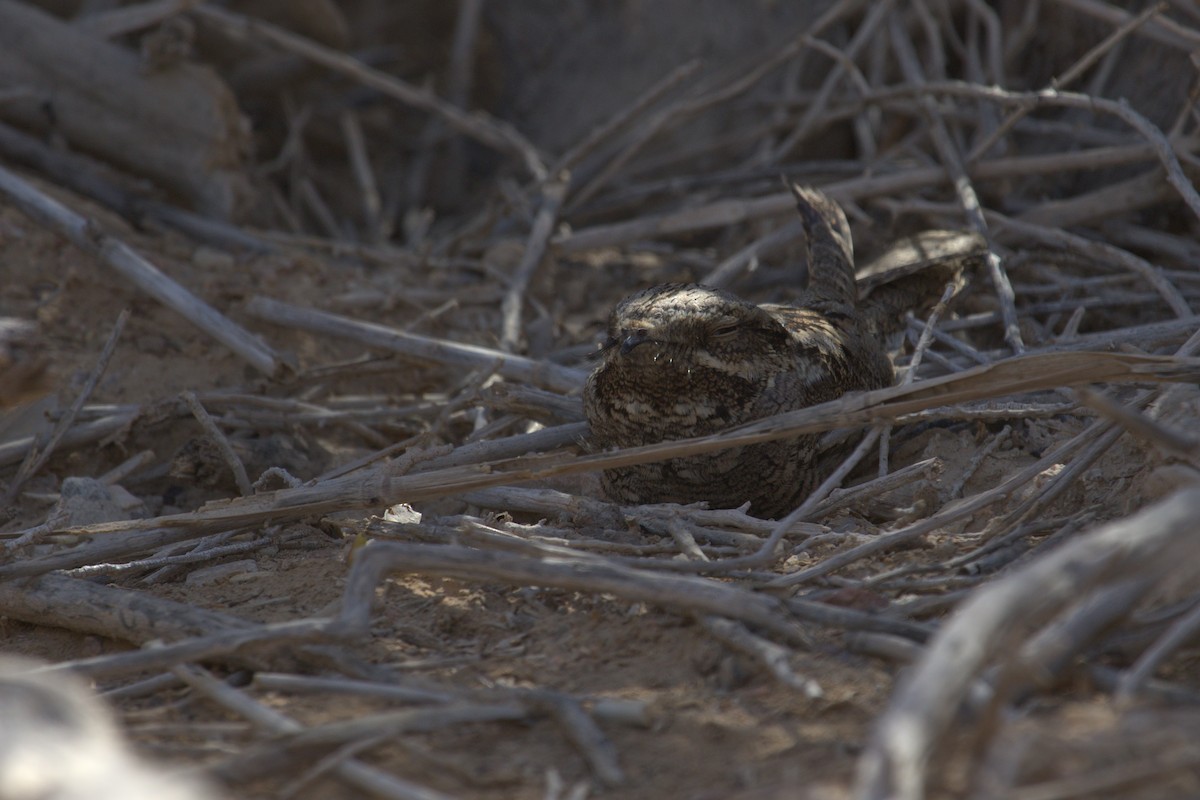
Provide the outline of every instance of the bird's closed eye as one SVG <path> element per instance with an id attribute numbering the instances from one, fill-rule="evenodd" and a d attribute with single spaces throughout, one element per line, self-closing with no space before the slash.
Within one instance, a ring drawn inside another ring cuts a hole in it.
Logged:
<path id="1" fill-rule="evenodd" d="M 730 336 L 734 334 L 738 331 L 740 326 L 736 323 L 728 323 L 714 327 L 711 331 L 711 336 L 715 338 L 722 338 Z"/>

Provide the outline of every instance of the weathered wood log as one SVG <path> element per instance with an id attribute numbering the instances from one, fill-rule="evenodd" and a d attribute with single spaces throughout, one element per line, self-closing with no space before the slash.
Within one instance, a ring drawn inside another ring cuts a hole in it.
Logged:
<path id="1" fill-rule="evenodd" d="M 48 15 L 30 5 L 12 0 L 0 0 L 0 85 L 21 89 L 22 95 L 0 105 L 0 118 L 25 128 L 54 131 L 78 149 L 87 151 L 130 172 L 150 179 L 201 213 L 226 219 L 232 217 L 251 191 L 242 166 L 249 149 L 249 134 L 231 92 L 210 68 L 182 61 L 156 71 L 146 70 L 137 54 Z"/>

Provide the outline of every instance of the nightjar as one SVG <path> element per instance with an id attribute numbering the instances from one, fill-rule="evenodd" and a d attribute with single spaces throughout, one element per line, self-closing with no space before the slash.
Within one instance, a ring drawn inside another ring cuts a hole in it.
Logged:
<path id="1" fill-rule="evenodd" d="M 607 338 L 584 390 L 584 404 L 593 444 L 602 449 L 633 446 L 712 434 L 756 419 L 829 401 L 847 392 L 887 387 L 893 380 L 893 370 L 876 328 L 858 309 L 849 226 L 841 209 L 817 190 L 793 186 L 807 235 L 809 280 L 805 296 L 797 305 L 756 305 L 723 290 L 695 284 L 666 284 L 647 289 L 622 300 L 609 316 Z M 824 477 L 818 461 L 818 435 L 804 435 L 715 452 L 605 470 L 601 479 L 606 492 L 614 501 L 629 504 L 655 502 L 706 502 L 715 507 L 737 507 L 749 501 L 749 512 L 761 517 L 779 517 L 797 506 Z"/>

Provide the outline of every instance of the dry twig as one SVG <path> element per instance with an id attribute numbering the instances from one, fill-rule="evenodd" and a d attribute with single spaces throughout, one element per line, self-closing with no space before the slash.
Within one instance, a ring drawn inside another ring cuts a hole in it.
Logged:
<path id="1" fill-rule="evenodd" d="M 1193 559 L 1197 554 L 1191 524 L 1200 510 L 1200 491 L 1191 489 L 1129 518 L 1108 524 L 977 593 L 931 642 L 920 662 L 899 687 L 887 712 L 878 720 L 870 747 L 860 760 L 857 796 L 865 799 L 891 797 L 915 800 L 925 795 L 925 770 L 928 760 L 951 725 L 955 711 L 971 681 L 988 659 L 1001 655 L 1029 631 L 1049 620 L 1061 607 L 1106 580 L 1133 575 L 1160 577 L 1173 561 Z"/>
<path id="2" fill-rule="evenodd" d="M 286 368 L 285 362 L 259 339 L 231 321 L 163 273 L 122 241 L 102 231 L 97 224 L 74 212 L 6 169 L 0 168 L 0 190 L 27 214 L 41 224 L 63 235 L 79 248 L 94 256 L 145 292 L 182 315 L 196 326 L 227 346 L 251 365 L 268 376 L 282 375 Z"/>

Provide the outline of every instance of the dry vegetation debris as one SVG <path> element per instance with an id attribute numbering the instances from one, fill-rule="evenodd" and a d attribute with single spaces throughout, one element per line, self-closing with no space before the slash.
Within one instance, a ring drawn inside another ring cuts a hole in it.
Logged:
<path id="1" fill-rule="evenodd" d="M 604 3 L 44 2 L 0 1 L 0 316 L 1 479 L 0 610 L 6 650 L 50 662 L 35 679 L 26 662 L 3 668 L 0 697 L 45 735 L 32 700 L 66 672 L 91 678 L 142 755 L 172 760 L 234 797 L 1173 797 L 1197 793 L 1196 562 L 1200 195 L 1196 194 L 1200 17 L 1189 2 L 1162 2 L 1131 11 L 1098 0 L 778 3 Z M 898 385 L 760 421 L 720 436 L 592 453 L 577 398 L 605 313 L 624 294 L 660 281 L 701 280 L 761 301 L 788 301 L 803 282 L 801 235 L 779 175 L 820 187 L 845 207 L 855 228 L 863 293 L 971 242 L 966 281 L 895 342 Z M 615 505 L 600 496 L 594 472 L 608 466 L 850 426 L 870 434 L 833 478 L 784 520 L 762 520 L 737 509 Z M 0 731 L 0 794 L 15 795 L 20 740 Z M 80 721 L 101 712 L 70 683 Z"/>

